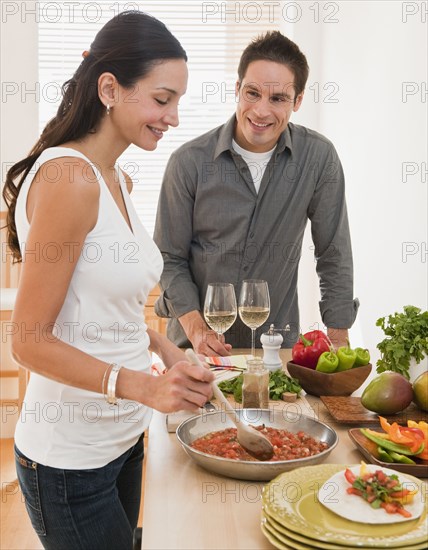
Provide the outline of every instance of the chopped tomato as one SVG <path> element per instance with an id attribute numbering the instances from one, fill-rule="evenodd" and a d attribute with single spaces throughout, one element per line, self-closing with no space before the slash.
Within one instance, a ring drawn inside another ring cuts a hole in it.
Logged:
<path id="1" fill-rule="evenodd" d="M 413 516 L 412 515 L 412 514 L 406 510 L 398 503 L 394 502 L 389 502 L 391 503 L 382 503 L 380 507 L 384 508 L 387 513 L 391 514 L 398 513 L 404 517 L 408 518 Z"/>
<path id="2" fill-rule="evenodd" d="M 397 509 L 398 509 L 396 504 L 392 502 L 387 502 L 389 503 L 383 502 L 381 505 L 381 507 L 385 509 L 386 512 L 390 514 L 397 513 Z"/>
<path id="3" fill-rule="evenodd" d="M 386 474 L 381 470 L 379 470 L 375 473 L 377 473 L 378 482 L 383 483 L 385 482 L 387 477 Z"/>
<path id="4" fill-rule="evenodd" d="M 396 512 L 407 518 L 412 517 L 412 514 L 403 508 L 398 508 Z"/>
<path id="5" fill-rule="evenodd" d="M 357 476 L 347 467 L 344 473 L 345 477 L 351 487 L 347 487 L 347 493 L 361 497 L 369 503 L 374 508 L 382 507 L 389 514 L 399 513 L 405 517 L 411 517 L 411 514 L 403 508 L 403 503 L 406 504 L 411 502 L 417 490 L 410 491 L 402 486 L 400 481 L 396 474 L 388 475 L 382 470 L 377 470 L 373 472 L 368 471 L 365 463 L 362 462 L 359 476 Z"/>
<path id="6" fill-rule="evenodd" d="M 399 484 L 398 480 L 394 479 L 392 479 L 386 483 L 386 487 L 389 489 L 391 489 L 398 485 Z"/>
<path id="7" fill-rule="evenodd" d="M 319 441 L 302 431 L 294 433 L 262 425 L 255 428 L 265 434 L 274 446 L 274 455 L 271 461 L 289 460 L 311 456 L 321 453 L 329 447 L 326 442 Z M 216 432 L 212 432 L 202 437 L 197 439 L 192 443 L 192 447 L 202 452 L 216 456 L 237 460 L 253 461 L 257 459 L 250 456 L 242 447 L 237 440 L 237 432 L 236 428 L 229 428 L 224 430 Z"/>
<path id="8" fill-rule="evenodd" d="M 356 478 L 355 474 L 348 468 L 346 468 L 345 472 L 345 476 L 346 480 L 352 485 L 355 482 Z"/>
<path id="9" fill-rule="evenodd" d="M 359 496 L 363 496 L 363 495 L 362 491 L 357 489 L 353 487 L 351 487 L 347 488 L 347 494 L 353 494 Z"/>

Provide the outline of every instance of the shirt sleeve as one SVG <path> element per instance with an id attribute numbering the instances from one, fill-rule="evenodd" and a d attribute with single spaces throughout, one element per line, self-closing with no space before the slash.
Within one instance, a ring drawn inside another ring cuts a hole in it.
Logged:
<path id="1" fill-rule="evenodd" d="M 345 196 L 345 185 L 342 165 L 334 148 L 330 143 L 330 148 L 323 166 L 321 167 L 315 191 L 309 206 L 308 216 L 311 221 L 312 238 L 315 246 L 316 268 L 319 277 L 321 298 L 319 305 L 322 319 L 325 325 L 330 328 L 350 328 L 355 320 L 358 311 L 359 301 L 353 298 L 353 259 Z"/>
<path id="2" fill-rule="evenodd" d="M 155 305 L 156 314 L 162 317 L 175 318 L 194 310 L 200 310 L 200 302 L 198 289 L 192 277 L 189 265 L 189 258 L 192 235 L 192 225 L 197 178 L 197 174 L 190 176 L 184 166 L 186 162 L 181 154 L 174 153 L 170 158 L 166 168 L 161 189 L 155 226 L 154 239 L 162 254 L 164 262 L 164 268 L 160 280 L 161 294 Z M 188 163 L 190 168 L 192 163 Z"/>

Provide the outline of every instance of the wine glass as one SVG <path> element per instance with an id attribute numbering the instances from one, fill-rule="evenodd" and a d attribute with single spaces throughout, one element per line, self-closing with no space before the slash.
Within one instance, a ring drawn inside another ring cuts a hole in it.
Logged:
<path id="1" fill-rule="evenodd" d="M 237 315 L 237 306 L 235 293 L 233 284 L 227 283 L 210 283 L 207 288 L 204 305 L 204 316 L 209 327 L 215 331 L 220 339 L 222 334 L 228 330 L 232 326 L 236 319 Z"/>
<path id="2" fill-rule="evenodd" d="M 270 302 L 268 286 L 267 282 L 263 280 L 249 279 L 251 280 L 244 280 L 241 289 L 239 300 L 239 314 L 242 322 L 250 328 L 252 338 L 251 353 L 255 358 L 255 333 L 256 329 L 265 323 L 268 318 L 270 311 Z"/>

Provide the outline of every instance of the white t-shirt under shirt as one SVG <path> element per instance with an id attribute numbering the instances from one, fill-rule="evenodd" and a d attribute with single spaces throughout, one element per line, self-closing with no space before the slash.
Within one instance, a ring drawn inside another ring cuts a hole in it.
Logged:
<path id="1" fill-rule="evenodd" d="M 259 192 L 260 186 L 266 167 L 270 160 L 276 147 L 276 146 L 269 151 L 261 153 L 256 153 L 248 151 L 239 146 L 233 138 L 232 145 L 233 149 L 239 154 L 240 154 L 247 164 L 251 174 L 255 188 L 257 193 Z"/>
<path id="2" fill-rule="evenodd" d="M 55 335 L 63 341 L 107 363 L 116 363 L 131 369 L 150 373 L 151 360 L 149 350 L 149 339 L 143 313 L 143 308 L 149 293 L 159 280 L 163 264 L 160 252 L 141 223 L 130 199 L 123 173 L 117 169 L 122 192 L 132 228 L 130 229 L 99 172 L 84 155 L 70 148 L 57 147 L 44 150 L 23 184 L 18 197 L 15 216 L 19 240 L 23 249 L 29 230 L 26 208 L 28 192 L 36 171 L 44 162 L 61 157 L 77 157 L 85 159 L 94 171 L 100 185 L 99 211 L 96 225 L 86 238 L 82 252 L 78 260 L 62 307 L 55 324 Z M 84 469 L 101 467 L 118 457 L 135 444 L 142 432 L 148 427 L 152 412 L 150 408 L 129 400 L 121 400 L 117 406 L 107 404 L 102 394 L 72 387 L 33 373 L 30 378 L 15 435 L 16 444 L 22 453 L 40 464 L 63 469 Z M 88 178 L 93 175 L 88 167 Z M 69 253 L 74 253 L 70 242 Z M 54 248 L 46 253 L 52 255 Z"/>

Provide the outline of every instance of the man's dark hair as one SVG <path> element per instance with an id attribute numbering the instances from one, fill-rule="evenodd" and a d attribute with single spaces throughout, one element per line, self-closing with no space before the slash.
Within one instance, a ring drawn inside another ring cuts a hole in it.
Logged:
<path id="1" fill-rule="evenodd" d="M 269 31 L 266 33 L 256 38 L 246 47 L 241 56 L 238 68 L 238 73 L 239 81 L 242 82 L 250 63 L 260 60 L 272 61 L 278 63 L 286 65 L 294 74 L 294 85 L 296 97 L 304 90 L 307 80 L 309 72 L 309 67 L 305 56 L 296 44 L 278 31 Z"/>

